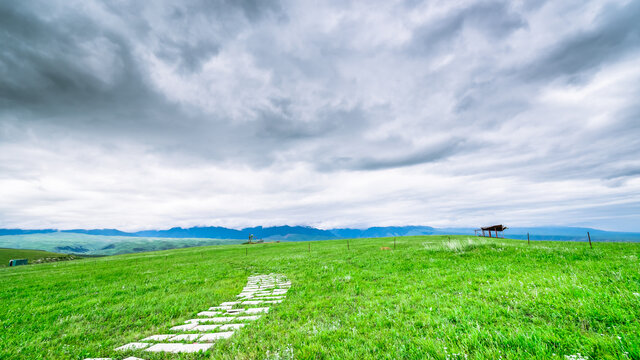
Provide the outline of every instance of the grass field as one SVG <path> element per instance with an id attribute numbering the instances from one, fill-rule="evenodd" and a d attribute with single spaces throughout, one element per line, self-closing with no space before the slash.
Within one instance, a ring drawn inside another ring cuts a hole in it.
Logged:
<path id="1" fill-rule="evenodd" d="M 397 238 L 396 250 L 380 251 L 380 246 L 394 248 L 393 239 L 356 239 L 315 242 L 216 246 L 124 255 L 67 262 L 0 269 L 0 359 L 83 359 L 87 357 L 114 357 L 118 359 L 133 355 L 147 359 L 511 359 L 562 359 L 580 353 L 583 359 L 640 359 L 640 244 L 618 243 L 597 243 L 592 250 L 587 243 L 537 242 L 530 244 L 518 240 L 471 238 L 464 236 L 420 236 Z M 283 273 L 293 282 L 286 301 L 273 307 L 270 313 L 206 353 L 177 355 L 149 354 L 139 350 L 117 355 L 112 348 L 155 334 L 165 333 L 169 327 L 194 316 L 197 311 L 235 298 L 251 274 Z"/>
<path id="2" fill-rule="evenodd" d="M 29 260 L 29 265 L 35 261 L 42 260 L 49 258 L 69 258 L 68 254 L 55 253 L 38 250 L 12 249 L 0 248 L 0 267 L 8 267 L 8 264 L 11 259 L 23 259 L 25 258 Z"/>
<path id="3" fill-rule="evenodd" d="M 56 232 L 54 233 L 15 235 L 8 235 L 0 236 L 0 247 L 19 249 L 37 249 L 54 252 L 90 255 L 111 255 L 140 252 L 144 252 L 198 246 L 233 244 L 240 244 L 247 240 L 227 239 L 192 238 L 163 238 L 93 235 L 72 233 Z"/>

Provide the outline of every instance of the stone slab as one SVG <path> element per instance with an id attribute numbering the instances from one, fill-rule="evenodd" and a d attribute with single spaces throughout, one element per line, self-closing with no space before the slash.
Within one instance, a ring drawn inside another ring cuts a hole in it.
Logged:
<path id="1" fill-rule="evenodd" d="M 206 351 L 214 345 L 212 344 L 203 344 L 197 343 L 191 344 L 169 343 L 158 343 L 145 350 L 151 352 L 162 352 L 181 353 L 183 352 L 188 353 L 192 353 L 202 351 Z"/>
<path id="2" fill-rule="evenodd" d="M 143 349 L 151 345 L 152 344 L 146 343 L 134 342 L 119 347 L 114 350 L 118 351 L 122 351 L 138 349 Z"/>
<path id="3" fill-rule="evenodd" d="M 197 331 L 210 331 L 215 330 L 221 326 L 222 325 L 214 324 L 210 324 L 206 325 L 199 325 L 195 326 L 192 330 Z"/>
<path id="4" fill-rule="evenodd" d="M 222 314 L 222 312 L 216 311 L 203 311 L 196 314 L 199 316 L 214 316 Z"/>
<path id="5" fill-rule="evenodd" d="M 231 330 L 237 330 L 247 325 L 248 324 L 225 324 L 227 325 L 223 325 L 218 328 L 222 331 Z"/>
<path id="6" fill-rule="evenodd" d="M 169 339 L 168 341 L 194 341 L 200 337 L 200 334 L 179 334 L 181 335 L 176 335 Z"/>
<path id="7" fill-rule="evenodd" d="M 279 300 L 284 299 L 287 297 L 283 295 L 280 296 L 266 296 L 254 297 L 253 300 Z"/>
<path id="8" fill-rule="evenodd" d="M 215 341 L 221 339 L 226 339 L 231 337 L 234 333 L 233 331 L 227 331 L 229 332 L 224 332 L 212 333 L 204 334 L 199 340 L 199 341 L 204 342 Z"/>
<path id="9" fill-rule="evenodd" d="M 171 328 L 170 329 L 170 330 L 177 331 L 187 331 L 193 329 L 196 325 L 197 327 L 197 323 L 187 323 L 189 324 L 175 326 Z"/>
<path id="10" fill-rule="evenodd" d="M 176 335 L 174 334 L 161 334 L 159 335 L 153 335 L 140 340 L 141 342 L 148 341 L 162 341 L 174 336 Z"/>
<path id="11" fill-rule="evenodd" d="M 236 305 L 240 303 L 239 301 L 234 301 L 236 302 L 224 302 L 219 305 L 221 306 L 231 306 Z"/>
<path id="12" fill-rule="evenodd" d="M 197 324 L 211 322 L 221 323 L 228 322 L 234 322 L 239 317 L 226 316 L 224 317 L 214 317 L 206 318 L 190 319 L 184 322 L 187 323 L 193 323 Z"/>
<path id="13" fill-rule="evenodd" d="M 257 308 L 250 308 L 245 311 L 246 314 L 255 314 L 264 313 L 268 313 L 269 309 L 269 307 L 259 307 Z"/>

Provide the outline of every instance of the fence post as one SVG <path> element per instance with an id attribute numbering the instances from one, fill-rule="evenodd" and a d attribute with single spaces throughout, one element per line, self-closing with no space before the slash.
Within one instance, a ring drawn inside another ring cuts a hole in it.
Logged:
<path id="1" fill-rule="evenodd" d="M 349 251 L 350 249 L 349 240 L 347 238 L 347 245 Z"/>
<path id="2" fill-rule="evenodd" d="M 529 233 L 527 233 L 528 246 L 529 244 L 530 246 L 530 240 Z"/>
<path id="3" fill-rule="evenodd" d="M 308 243 L 308 251 L 310 254 L 310 243 Z"/>
<path id="4" fill-rule="evenodd" d="M 587 232 L 588 236 L 589 244 L 591 249 L 593 248 L 592 245 L 592 244 L 589 232 Z"/>
<path id="5" fill-rule="evenodd" d="M 396 239 L 394 236 L 394 251 L 396 248 Z"/>
<path id="6" fill-rule="evenodd" d="M 246 247 L 245 250 L 246 250 L 245 253 L 246 257 L 248 254 L 248 247 Z"/>

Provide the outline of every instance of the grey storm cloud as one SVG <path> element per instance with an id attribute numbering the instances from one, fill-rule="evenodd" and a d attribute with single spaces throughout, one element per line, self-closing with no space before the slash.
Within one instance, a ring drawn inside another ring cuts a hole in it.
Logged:
<path id="1" fill-rule="evenodd" d="M 223 1 L 88 1 L 0 2 L 0 189 L 0 226 L 114 227 L 135 228 L 169 225 L 245 225 L 294 223 L 328 226 L 403 224 L 463 225 L 496 221 L 525 225 L 555 223 L 637 229 L 638 215 L 631 213 L 640 203 L 638 176 L 640 71 L 636 60 L 640 54 L 640 6 L 637 1 L 428 1 L 385 2 Z M 504 200 L 503 204 L 491 203 L 494 196 Z"/>
<path id="2" fill-rule="evenodd" d="M 605 7 L 602 12 L 596 17 L 594 26 L 590 29 L 582 31 L 561 41 L 548 53 L 538 59 L 531 66 L 531 70 L 526 73 L 530 78 L 546 80 L 560 76 L 577 77 L 582 74 L 588 75 L 598 68 L 612 62 L 625 55 L 637 56 L 637 52 L 640 47 L 640 4 L 636 1 L 631 1 L 623 5 L 610 5 Z"/>

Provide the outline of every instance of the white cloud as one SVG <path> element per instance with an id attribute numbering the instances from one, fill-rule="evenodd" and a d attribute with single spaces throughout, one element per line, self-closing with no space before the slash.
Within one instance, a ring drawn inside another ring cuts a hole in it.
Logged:
<path id="1" fill-rule="evenodd" d="M 640 49 L 625 38 L 640 33 L 629 14 L 640 14 L 640 7 L 632 3 L 606 2 L 475 2 L 383 3 L 376 4 L 282 2 L 265 8 L 200 2 L 145 4 L 133 2 L 107 3 L 82 1 L 82 9 L 65 2 L 44 2 L 37 8 L 0 6 L 0 38 L 8 49 L 0 58 L 0 168 L 0 227 L 118 228 L 126 230 L 198 225 L 232 226 L 302 224 L 324 227 L 416 224 L 455 226 L 502 222 L 512 226 L 562 224 L 638 230 L 640 164 L 634 157 L 640 151 L 637 98 L 639 73 L 634 63 Z"/>

